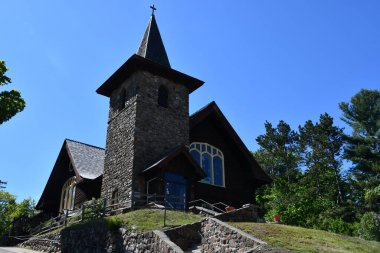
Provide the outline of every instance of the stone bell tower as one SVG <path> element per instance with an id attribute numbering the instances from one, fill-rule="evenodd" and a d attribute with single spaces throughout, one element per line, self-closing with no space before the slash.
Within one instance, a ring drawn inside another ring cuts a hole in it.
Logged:
<path id="1" fill-rule="evenodd" d="M 97 93 L 109 97 L 110 99 L 104 170 L 101 193 L 102 197 L 110 199 L 117 197 L 119 201 L 132 200 L 132 192 L 145 192 L 145 179 L 139 173 L 159 160 L 172 149 L 180 145 L 189 145 L 189 94 L 202 85 L 202 81 L 179 72 L 171 68 L 159 30 L 153 12 L 152 14 L 137 53 L 133 55 L 106 81 L 97 89 Z"/>

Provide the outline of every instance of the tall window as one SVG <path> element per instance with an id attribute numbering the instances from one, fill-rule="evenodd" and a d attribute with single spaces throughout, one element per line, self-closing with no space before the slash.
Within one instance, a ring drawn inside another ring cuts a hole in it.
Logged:
<path id="1" fill-rule="evenodd" d="M 73 210 L 74 209 L 75 195 L 76 187 L 75 176 L 66 181 L 62 188 L 61 195 L 60 211 L 62 211 L 65 209 L 69 210 Z"/>
<path id="2" fill-rule="evenodd" d="M 165 86 L 161 85 L 159 88 L 158 93 L 158 105 L 164 107 L 168 107 L 168 90 Z"/>
<path id="3" fill-rule="evenodd" d="M 190 144 L 190 152 L 194 158 L 202 168 L 207 175 L 207 177 L 201 180 L 201 182 L 219 186 L 225 186 L 224 169 L 224 157 L 222 152 L 218 149 L 211 145 L 206 143 L 201 143 L 195 142 Z"/>
<path id="4" fill-rule="evenodd" d="M 120 111 L 125 108 L 126 98 L 126 90 L 123 88 L 120 92 L 118 100 L 118 111 Z"/>
<path id="5" fill-rule="evenodd" d="M 115 189 L 112 193 L 112 197 L 111 204 L 118 204 L 119 202 L 119 198 L 118 189 Z"/>

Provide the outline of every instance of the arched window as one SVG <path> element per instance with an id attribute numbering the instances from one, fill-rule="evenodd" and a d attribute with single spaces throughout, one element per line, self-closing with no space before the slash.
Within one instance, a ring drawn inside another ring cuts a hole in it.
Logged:
<path id="1" fill-rule="evenodd" d="M 210 144 L 204 143 L 195 142 L 190 144 L 190 152 L 194 158 L 202 168 L 207 175 L 207 177 L 201 180 L 201 182 L 219 186 L 225 186 L 224 167 L 224 158 L 223 154 L 220 150 Z"/>
<path id="2" fill-rule="evenodd" d="M 168 107 L 168 90 L 165 86 L 161 85 L 158 90 L 158 105 L 164 107 Z"/>
<path id="3" fill-rule="evenodd" d="M 75 176 L 70 178 L 65 182 L 65 183 L 62 188 L 61 194 L 60 211 L 60 212 L 64 210 L 64 209 L 69 210 L 73 210 L 74 208 L 75 197 L 76 185 Z"/>
<path id="4" fill-rule="evenodd" d="M 125 108 L 126 98 L 126 91 L 124 88 L 120 91 L 118 101 L 118 111 L 119 111 Z"/>

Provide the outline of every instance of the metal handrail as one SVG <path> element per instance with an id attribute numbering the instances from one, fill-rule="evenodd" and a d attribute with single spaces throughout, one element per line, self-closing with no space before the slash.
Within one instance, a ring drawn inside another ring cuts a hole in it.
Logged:
<path id="1" fill-rule="evenodd" d="M 196 200 L 190 201 L 188 204 L 199 202 L 204 203 L 212 208 L 214 208 L 223 213 L 225 213 L 225 211 L 217 207 L 212 204 L 211 204 L 208 202 L 202 199 L 198 199 Z"/>
<path id="2" fill-rule="evenodd" d="M 221 205 L 225 207 L 228 207 L 228 205 L 222 202 L 219 202 L 211 204 L 214 205 Z"/>

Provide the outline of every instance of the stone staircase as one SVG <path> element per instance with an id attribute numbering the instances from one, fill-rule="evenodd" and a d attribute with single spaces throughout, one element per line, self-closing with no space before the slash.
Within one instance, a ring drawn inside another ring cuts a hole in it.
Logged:
<path id="1" fill-rule="evenodd" d="M 202 253 L 202 247 L 199 245 L 196 246 L 186 251 L 183 252 L 187 253 Z"/>

